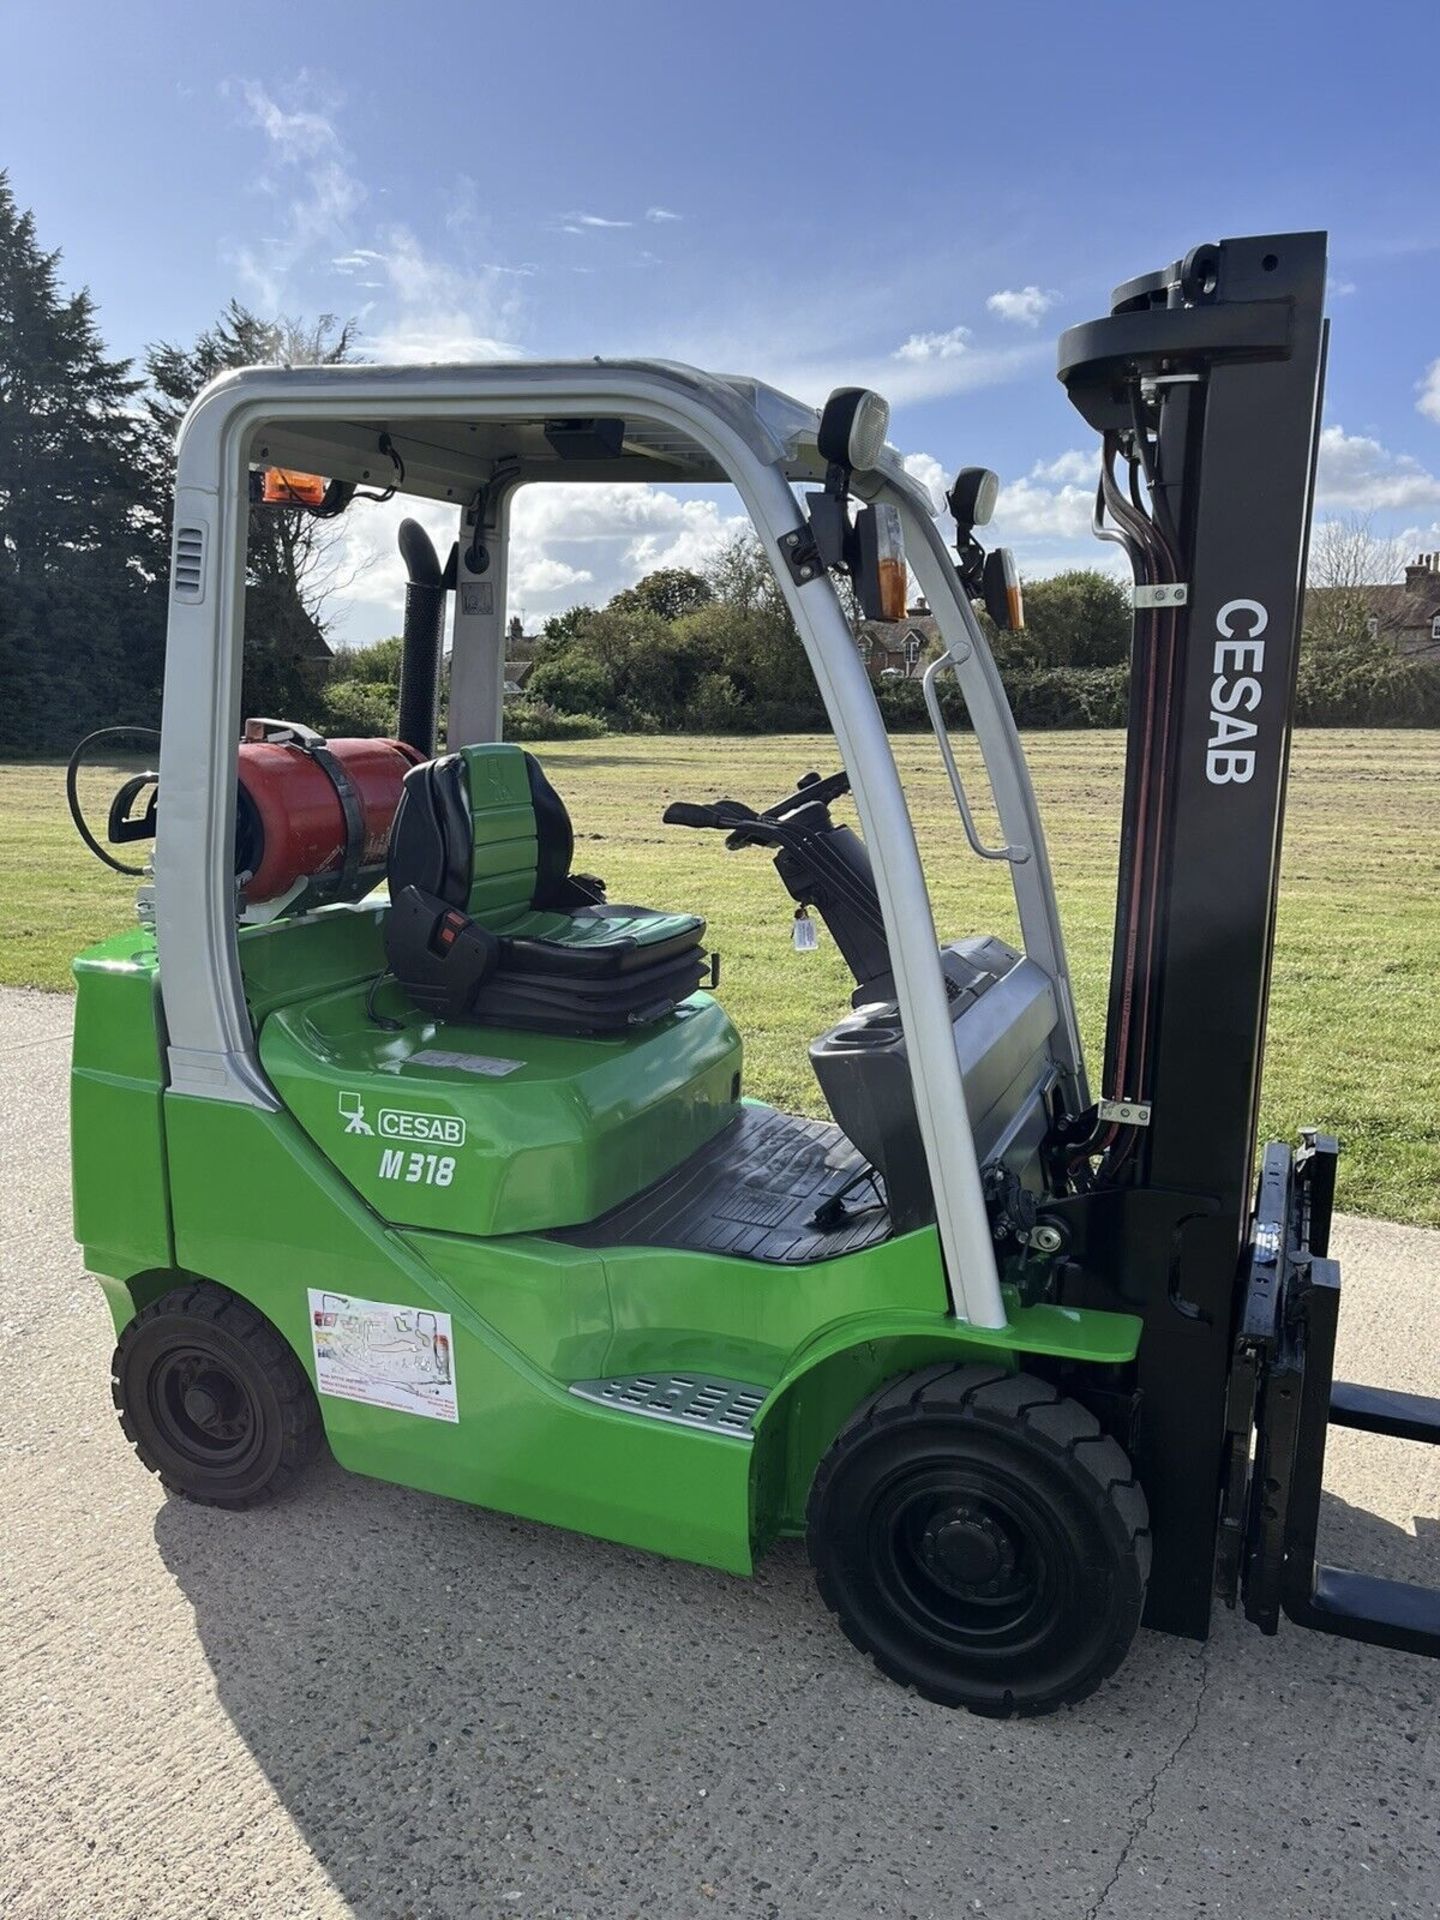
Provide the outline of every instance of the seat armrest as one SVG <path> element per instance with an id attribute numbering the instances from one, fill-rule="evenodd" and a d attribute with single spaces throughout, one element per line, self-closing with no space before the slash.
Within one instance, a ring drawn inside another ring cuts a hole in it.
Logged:
<path id="1" fill-rule="evenodd" d="M 440 1019 L 462 1019 L 472 1008 L 476 995 L 496 968 L 501 943 L 466 914 L 419 886 L 402 887 L 385 918 L 384 934 L 387 965 L 416 1006 Z"/>

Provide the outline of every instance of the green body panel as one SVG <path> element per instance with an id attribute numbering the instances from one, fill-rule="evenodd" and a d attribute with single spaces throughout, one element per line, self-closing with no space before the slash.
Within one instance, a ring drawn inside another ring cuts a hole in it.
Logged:
<path id="1" fill-rule="evenodd" d="M 482 1305 L 485 1319 L 526 1359 L 554 1380 L 564 1383 L 607 1375 L 613 1325 L 603 1255 L 532 1235 L 481 1242 L 437 1233 L 409 1231 L 403 1236 L 413 1253 L 459 1294 Z"/>
<path id="2" fill-rule="evenodd" d="M 382 927 L 387 901 L 372 899 L 358 905 L 338 904 L 325 907 L 299 918 L 280 918 L 268 923 L 241 928 L 238 943 L 239 962 L 248 1005 L 257 1030 L 276 1009 L 348 985 L 362 985 L 366 990 L 385 966 Z M 392 987 L 384 998 L 398 1002 L 396 1012 L 404 1011 L 400 994 Z"/>
<path id="3" fill-rule="evenodd" d="M 753 1539 L 757 1553 L 774 1535 L 801 1532 L 811 1483 L 822 1455 L 857 1406 L 888 1379 L 940 1362 L 978 1363 L 1016 1371 L 1030 1360 L 1063 1360 L 1095 1367 L 1122 1366 L 1136 1357 L 1143 1325 L 1139 1316 L 1044 1305 L 1022 1307 L 1007 1289 L 1007 1327 L 995 1330 L 972 1327 L 943 1314 L 897 1311 L 887 1305 L 828 1324 L 795 1351 L 757 1416 L 753 1484 Z"/>
<path id="4" fill-rule="evenodd" d="M 412 1014 L 397 1034 L 373 1025 L 362 1004 L 379 962 L 378 913 L 340 908 L 240 933 L 241 961 L 266 1067 L 294 1114 L 164 1093 L 154 950 L 144 934 L 125 935 L 80 957 L 74 1073 L 76 1225 L 90 1266 L 103 1276 L 118 1329 L 176 1273 L 209 1277 L 249 1300 L 275 1324 L 316 1379 L 309 1289 L 450 1315 L 458 1420 L 451 1422 L 321 1393 L 320 1407 L 336 1458 L 359 1472 L 732 1571 L 746 1571 L 758 1546 L 800 1526 L 815 1463 L 859 1402 L 892 1375 L 945 1358 L 1019 1366 L 1027 1354 L 1106 1367 L 1134 1358 L 1141 1322 L 1129 1316 L 1012 1304 L 1009 1327 L 990 1334 L 951 1318 L 933 1228 L 814 1266 L 774 1266 L 718 1254 L 640 1247 L 578 1248 L 527 1232 L 488 1237 L 476 1223 L 482 1213 L 582 1218 L 624 1198 L 697 1147 L 735 1111 L 738 1040 L 721 1010 L 701 995 L 674 1019 L 626 1040 L 582 1041 L 480 1028 L 435 1028 Z M 568 1392 L 571 1381 L 687 1368 L 768 1388 L 753 1439 L 614 1410 Z M 375 1124 L 386 1100 L 466 1124 L 449 1186 L 374 1178 L 380 1134 L 346 1134 L 337 1094 L 357 1092 Z M 525 1061 L 500 1078 L 410 1063 L 425 1048 Z M 513 1172 L 530 1154 L 548 1173 L 526 1186 Z"/>
<path id="5" fill-rule="evenodd" d="M 378 1027 L 365 1011 L 366 985 L 358 984 L 277 1009 L 260 1030 L 261 1063 L 291 1112 L 352 1185 L 385 1217 L 399 1223 L 483 1238 L 592 1221 L 672 1169 L 713 1137 L 737 1112 L 741 1064 L 740 1038 L 719 1005 L 698 994 L 665 1019 L 621 1037 L 585 1038 L 448 1023 L 442 1029 L 414 1014 L 394 1033 Z M 470 1060 L 469 1068 L 414 1057 L 437 1052 Z"/>
<path id="6" fill-rule="evenodd" d="M 250 1300 L 278 1327 L 314 1378 L 307 1288 L 451 1314 L 459 1421 L 454 1424 L 324 1395 L 320 1402 L 332 1451 L 351 1470 L 733 1571 L 749 1570 L 749 1444 L 744 1438 L 685 1429 L 618 1413 L 571 1395 L 488 1318 L 485 1299 L 449 1281 L 370 1211 L 289 1117 L 171 1094 L 166 1101 L 177 1258 L 184 1270 L 212 1278 Z M 536 1286 L 564 1289 L 568 1262 L 545 1264 L 530 1260 Z M 497 1268 L 504 1271 L 506 1250 L 496 1248 Z"/>
<path id="7" fill-rule="evenodd" d="M 936 1233 L 927 1228 L 880 1244 L 862 1253 L 805 1265 L 785 1266 L 719 1255 L 659 1248 L 621 1247 L 603 1252 L 615 1327 L 606 1373 L 628 1374 L 668 1367 L 697 1369 L 769 1387 L 781 1381 L 794 1354 L 829 1328 L 884 1308 L 908 1309 L 936 1321 L 947 1317 L 947 1299 Z"/>
<path id="8" fill-rule="evenodd" d="M 114 1284 L 150 1268 L 167 1269 L 174 1265 L 162 1111 L 163 1073 L 160 1014 L 153 938 L 138 930 L 119 935 L 85 952 L 75 963 L 77 994 L 70 1106 L 74 1232 L 91 1271 Z M 128 1317 L 123 1290 L 107 1285 L 113 1316 Z"/>

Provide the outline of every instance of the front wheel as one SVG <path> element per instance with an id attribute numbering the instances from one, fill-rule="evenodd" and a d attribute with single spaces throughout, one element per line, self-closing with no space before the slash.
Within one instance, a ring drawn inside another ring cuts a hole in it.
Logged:
<path id="1" fill-rule="evenodd" d="M 859 1409 L 816 1471 L 807 1514 L 808 1545 L 821 1594 L 851 1641 L 893 1678 L 938 1703 L 997 1717 L 1040 1714 L 1084 1698 L 1119 1666 L 1139 1625 L 1150 1564 L 1149 1511 L 1126 1454 L 1085 1409 L 1036 1377 L 977 1366 L 941 1366 L 894 1381 Z"/>
<path id="2" fill-rule="evenodd" d="M 289 1346 L 267 1319 L 238 1297 L 212 1282 L 199 1282 L 174 1289 L 136 1315 L 122 1332 L 112 1365 L 112 1392 L 123 1430 L 142 1461 L 172 1491 L 203 1504 L 244 1508 L 283 1493 L 318 1451 L 323 1427 L 309 1379 Z"/>

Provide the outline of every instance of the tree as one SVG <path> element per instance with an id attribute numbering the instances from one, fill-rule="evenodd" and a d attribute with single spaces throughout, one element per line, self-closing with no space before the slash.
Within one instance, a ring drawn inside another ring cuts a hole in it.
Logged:
<path id="1" fill-rule="evenodd" d="M 248 517 L 244 706 L 246 713 L 293 715 L 307 711 L 316 698 L 316 663 L 328 658 L 324 604 L 336 585 L 335 526 L 300 509 L 255 506 Z M 339 363 L 353 358 L 354 326 L 326 313 L 312 323 L 288 318 L 265 321 L 233 298 L 218 321 L 187 347 L 160 341 L 147 348 L 145 362 L 152 389 L 145 401 L 147 465 L 151 498 L 150 535 L 166 566 L 173 506 L 173 452 L 176 433 L 191 402 L 208 382 L 229 369 L 258 364 L 302 365 Z"/>
<path id="2" fill-rule="evenodd" d="M 325 731 L 336 736 L 391 737 L 397 732 L 399 691 L 403 644 L 401 636 L 391 636 L 362 647 L 339 650 L 325 685 L 321 717 Z"/>
<path id="3" fill-rule="evenodd" d="M 1025 630 L 1018 638 L 1032 662 L 1049 666 L 1101 667 L 1122 664 L 1129 658 L 1132 622 L 1129 596 L 1119 579 L 1095 569 L 1076 569 L 1024 585 Z"/>
<path id="4" fill-rule="evenodd" d="M 676 620 L 710 603 L 715 595 L 705 577 L 687 569 L 673 568 L 659 570 L 643 577 L 634 585 L 615 595 L 608 604 L 609 610 L 619 612 L 634 610 L 651 612 L 666 621 Z"/>
<path id="5" fill-rule="evenodd" d="M 773 571 L 757 538 L 742 528 L 714 552 L 706 563 L 703 576 L 712 598 L 746 613 L 765 612 L 789 621 L 788 611 Z"/>
<path id="6" fill-rule="evenodd" d="M 596 609 L 587 604 L 580 603 L 545 620 L 535 656 L 538 662 L 558 657 L 574 640 L 582 635 L 588 623 L 595 615 Z"/>
<path id="7" fill-rule="evenodd" d="M 1319 522 L 1312 531 L 1304 612 L 1304 638 L 1309 647 L 1329 651 L 1367 649 L 1380 637 L 1369 625 L 1377 616 L 1373 587 L 1393 584 L 1402 577 L 1404 550 L 1398 541 L 1374 535 L 1371 515 L 1354 512 Z"/>
<path id="8" fill-rule="evenodd" d="M 58 279 L 59 253 L 40 248 L 32 215 L 18 209 L 6 174 L 0 172 L 0 732 L 6 745 L 33 748 L 65 747 L 81 732 L 108 721 L 149 721 L 158 705 L 159 609 L 143 564 L 141 438 L 129 361 L 106 358 L 89 293 L 63 294 Z"/>

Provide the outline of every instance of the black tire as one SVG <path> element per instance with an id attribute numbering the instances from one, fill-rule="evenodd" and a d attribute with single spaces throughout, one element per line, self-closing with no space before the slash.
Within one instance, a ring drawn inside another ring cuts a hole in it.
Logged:
<path id="1" fill-rule="evenodd" d="M 138 1313 L 123 1331 L 112 1362 L 112 1392 L 122 1428 L 144 1465 L 171 1491 L 201 1504 L 238 1508 L 254 1506 L 285 1492 L 319 1450 L 323 1427 L 311 1383 L 289 1345 L 258 1311 L 216 1283 L 200 1282 L 178 1287 Z"/>
<path id="2" fill-rule="evenodd" d="M 994 1717 L 1041 1714 L 1083 1699 L 1120 1665 L 1140 1622 L 1151 1557 L 1148 1509 L 1126 1454 L 1086 1410 L 1037 1378 L 980 1366 L 941 1365 L 890 1383 L 857 1411 L 819 1465 L 808 1504 L 806 1537 L 820 1592 L 851 1641 L 891 1677 L 935 1702 Z"/>

